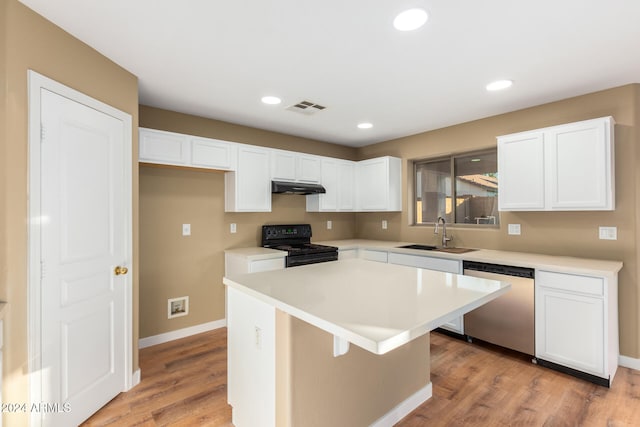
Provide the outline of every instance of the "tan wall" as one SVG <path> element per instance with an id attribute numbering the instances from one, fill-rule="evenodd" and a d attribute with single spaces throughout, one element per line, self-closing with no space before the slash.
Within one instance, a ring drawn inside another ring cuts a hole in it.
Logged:
<path id="1" fill-rule="evenodd" d="M 496 136 L 570 122 L 612 115 L 616 121 L 615 132 L 616 210 L 612 212 L 501 212 L 500 229 L 475 229 L 448 227 L 454 238 L 453 245 L 624 261 L 624 267 L 619 276 L 620 349 L 622 354 L 632 357 L 640 356 L 640 326 L 638 318 L 640 299 L 637 256 L 639 231 L 637 225 L 640 220 L 640 204 L 638 197 L 640 186 L 639 159 L 639 102 L 640 85 L 629 85 L 437 130 L 361 148 L 358 155 L 360 159 L 382 155 L 394 155 L 402 158 L 404 167 L 403 186 L 406 190 L 403 198 L 404 212 L 395 214 L 357 214 L 357 237 L 392 240 L 399 240 L 436 244 L 438 240 L 430 226 L 413 226 L 411 211 L 413 176 L 411 160 L 415 160 L 495 146 Z M 598 226 L 618 226 L 618 241 L 606 241 L 598 239 Z M 518 223 L 522 225 L 522 236 L 508 236 L 507 223 Z M 389 220 L 389 230 L 381 230 L 380 219 Z"/>
<path id="2" fill-rule="evenodd" d="M 290 334 L 277 346 L 277 362 L 287 360 L 289 370 L 276 370 L 277 380 L 277 426 L 315 427 L 330 426 L 366 426 L 371 424 L 410 396 L 430 383 L 430 360 L 429 333 L 384 355 L 376 355 L 352 344 L 345 355 L 335 358 L 332 353 L 333 335 L 293 317 L 280 313 L 276 316 L 278 332 Z"/>
<path id="3" fill-rule="evenodd" d="M 100 54 L 42 18 L 15 0 L 0 0 L 5 13 L 0 16 L 2 27 L 6 37 L 6 51 L 2 59 L 2 66 L 6 68 L 6 96 L 1 98 L 5 103 L 6 133 L 1 134 L 3 154 L 0 158 L 0 170 L 6 181 L 0 188 L 0 204 L 7 216 L 0 226 L 0 236 L 7 234 L 5 238 L 0 238 L 0 262 L 6 271 L 0 275 L 0 299 L 5 299 L 10 303 L 5 318 L 5 335 L 3 401 L 8 402 L 27 402 L 28 384 L 27 319 L 27 176 L 28 129 L 27 70 L 31 69 L 128 113 L 133 116 L 133 158 L 137 159 L 137 133 L 138 111 L 137 78 Z M 134 328 L 133 332 L 134 350 L 134 370 L 138 367 L 137 348 L 137 293 L 138 281 L 136 276 L 138 243 L 137 236 L 137 164 L 133 166 L 134 246 L 133 282 L 134 290 Z M 26 425 L 24 415 L 5 414 L 5 424 L 10 425 Z"/>
<path id="4" fill-rule="evenodd" d="M 315 240 L 351 238 L 355 236 L 355 213 L 306 213 L 305 197 L 294 195 L 272 195 L 272 213 L 224 213 L 224 173 L 178 168 L 165 168 L 141 166 L 140 174 L 140 337 L 147 337 L 224 318 L 224 288 L 222 284 L 225 249 L 260 245 L 260 226 L 269 223 L 311 223 Z M 303 139 L 149 107 L 140 106 L 140 126 L 238 142 L 343 158 L 354 158 L 356 150 L 352 148 Z M 167 299 L 189 295 L 190 311 L 188 316 L 167 319 Z M 191 224 L 192 236 L 182 237 L 181 230 L 184 223 Z M 237 234 L 231 234 L 229 228 L 231 223 L 237 223 Z M 326 230 L 326 220 L 332 220 L 332 230 Z"/>

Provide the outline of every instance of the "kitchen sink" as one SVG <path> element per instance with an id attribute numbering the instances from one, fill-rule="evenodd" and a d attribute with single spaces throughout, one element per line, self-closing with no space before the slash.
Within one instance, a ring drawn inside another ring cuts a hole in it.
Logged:
<path id="1" fill-rule="evenodd" d="M 435 246 L 425 245 L 415 244 L 411 244 L 409 245 L 399 246 L 398 248 L 412 249 L 423 250 L 434 250 L 439 249 Z"/>
<path id="2" fill-rule="evenodd" d="M 454 253 L 458 254 L 470 252 L 477 249 L 464 248 L 460 247 L 440 247 L 428 245 L 414 244 L 407 245 L 398 246 L 398 248 L 410 249 L 432 251 L 445 252 L 450 253 Z"/>

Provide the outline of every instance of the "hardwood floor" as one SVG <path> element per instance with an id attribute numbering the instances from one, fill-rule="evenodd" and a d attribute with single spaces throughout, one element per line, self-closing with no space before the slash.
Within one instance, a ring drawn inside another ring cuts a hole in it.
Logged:
<path id="1" fill-rule="evenodd" d="M 640 426 L 640 372 L 620 367 L 610 390 L 533 364 L 527 357 L 489 345 L 470 344 L 433 332 L 431 339 L 433 397 L 400 422 L 398 427 L 436 426 Z M 141 383 L 130 391 L 119 395 L 86 422 L 85 426 L 231 426 L 231 410 L 226 401 L 226 328 L 217 330 L 140 350 Z"/>

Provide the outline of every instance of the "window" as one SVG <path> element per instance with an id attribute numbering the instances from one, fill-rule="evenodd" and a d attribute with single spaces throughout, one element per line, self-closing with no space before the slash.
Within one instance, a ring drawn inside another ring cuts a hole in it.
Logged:
<path id="1" fill-rule="evenodd" d="M 482 225 L 499 225 L 498 204 L 497 150 L 457 155 L 445 158 L 415 162 L 415 187 L 416 192 L 415 207 L 415 224 L 434 224 L 438 217 L 443 217 L 447 223 Z"/>

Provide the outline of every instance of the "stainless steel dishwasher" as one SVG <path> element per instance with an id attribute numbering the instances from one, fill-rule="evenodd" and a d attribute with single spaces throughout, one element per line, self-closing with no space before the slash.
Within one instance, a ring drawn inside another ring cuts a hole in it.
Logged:
<path id="1" fill-rule="evenodd" d="M 483 263 L 470 261 L 463 261 L 463 275 L 509 282 L 512 290 L 490 302 L 464 315 L 464 330 L 470 342 L 475 338 L 524 353 L 530 355 L 535 355 L 534 304 L 534 270 L 530 268 Z"/>

